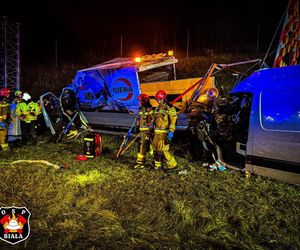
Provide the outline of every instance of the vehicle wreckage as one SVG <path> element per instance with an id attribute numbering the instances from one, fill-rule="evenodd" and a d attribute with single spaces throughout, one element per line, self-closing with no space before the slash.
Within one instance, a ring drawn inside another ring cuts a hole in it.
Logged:
<path id="1" fill-rule="evenodd" d="M 77 72 L 73 83 L 63 89 L 59 98 L 49 92 L 41 96 L 42 111 L 47 125 L 53 134 L 65 133 L 74 120 L 75 114 L 95 131 L 115 133 L 117 131 L 127 131 L 132 127 L 139 105 L 137 96 L 141 93 L 150 94 L 152 106 L 157 105 L 154 99 L 155 92 L 160 89 L 165 89 L 169 97 L 169 101 L 178 109 L 178 116 L 176 132 L 192 133 L 196 137 L 206 153 L 210 154 L 215 161 L 227 167 L 247 171 L 291 183 L 300 184 L 300 85 L 300 66 L 292 66 L 280 68 L 261 69 L 256 71 L 238 83 L 228 94 L 220 93 L 215 86 L 215 77 L 218 73 L 229 70 L 236 74 L 232 67 L 252 63 L 257 65 L 261 63 L 261 59 L 229 64 L 212 64 L 204 77 L 176 80 L 175 57 L 164 54 L 145 56 L 139 60 L 127 58 L 118 58 Z M 68 117 L 67 122 L 62 128 L 64 116 Z M 66 100 L 73 105 L 64 104 Z"/>

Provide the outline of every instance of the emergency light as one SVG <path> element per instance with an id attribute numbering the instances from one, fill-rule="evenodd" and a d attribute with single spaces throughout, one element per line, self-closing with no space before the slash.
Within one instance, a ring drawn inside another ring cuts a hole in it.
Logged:
<path id="1" fill-rule="evenodd" d="M 141 57 L 135 57 L 134 61 L 135 59 L 135 63 L 136 61 L 138 63 L 142 61 Z"/>
<path id="2" fill-rule="evenodd" d="M 170 50 L 167 52 L 168 56 L 174 56 L 174 51 L 172 50 Z"/>

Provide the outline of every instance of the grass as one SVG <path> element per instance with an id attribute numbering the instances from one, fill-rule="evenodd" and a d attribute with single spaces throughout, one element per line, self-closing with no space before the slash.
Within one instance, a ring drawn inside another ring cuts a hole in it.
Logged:
<path id="1" fill-rule="evenodd" d="M 30 239 L 13 247 L 17 249 L 26 247 L 30 249 L 58 249 L 62 248 L 79 249 L 225 249 L 300 249 L 300 191 L 298 187 L 257 176 L 246 178 L 239 172 L 208 172 L 200 162 L 192 162 L 183 157 L 175 156 L 181 169 L 187 169 L 187 174 L 181 175 L 152 171 L 148 169 L 138 171 L 131 168 L 135 163 L 136 145 L 129 149 L 122 158 L 116 159 L 115 155 L 121 142 L 122 137 L 105 135 L 103 139 L 104 152 L 101 157 L 82 162 L 76 161 L 74 157 L 82 152 L 83 138 L 61 144 L 39 143 L 37 147 L 16 148 L 9 152 L 0 152 L 0 206 L 26 206 L 32 214 L 30 221 L 31 229 Z M 7 163 L 20 159 L 45 160 L 61 166 L 68 165 L 69 169 L 56 170 L 48 165 L 21 163 L 13 166 Z M 0 248 L 7 248 L 7 243 L 0 241 Z M 148 168 L 151 164 L 151 158 L 148 158 Z M 180 145 L 174 145 L 175 149 Z"/>

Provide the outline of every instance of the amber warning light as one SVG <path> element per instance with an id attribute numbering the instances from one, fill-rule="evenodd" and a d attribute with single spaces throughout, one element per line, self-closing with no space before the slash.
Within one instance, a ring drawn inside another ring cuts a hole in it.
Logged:
<path id="1" fill-rule="evenodd" d="M 141 58 L 142 57 L 135 57 L 134 61 L 135 59 L 135 63 L 136 61 L 138 63 L 142 61 Z"/>
<path id="2" fill-rule="evenodd" d="M 167 54 L 169 55 L 167 56 L 174 56 L 174 51 L 173 50 L 169 50 Z"/>

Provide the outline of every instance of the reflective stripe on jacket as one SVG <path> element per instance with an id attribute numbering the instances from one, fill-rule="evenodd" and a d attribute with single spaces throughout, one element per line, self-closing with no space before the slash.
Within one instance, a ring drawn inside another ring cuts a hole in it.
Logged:
<path id="1" fill-rule="evenodd" d="M 9 116 L 9 104 L 7 103 L 1 103 L 0 106 L 0 120 L 1 122 L 4 121 L 6 122 L 8 120 Z"/>
<path id="2" fill-rule="evenodd" d="M 138 113 L 139 117 L 137 126 L 139 127 L 140 131 L 148 131 L 150 130 L 150 126 L 152 126 L 153 121 L 153 117 L 154 111 L 152 107 L 145 107 L 141 106 Z"/>
<path id="3" fill-rule="evenodd" d="M 154 114 L 155 128 L 155 133 L 166 133 L 169 131 L 175 132 L 175 129 L 177 118 L 176 110 L 173 106 L 169 106 L 168 104 L 166 104 L 162 107 L 158 106 L 155 110 Z"/>
<path id="4" fill-rule="evenodd" d="M 18 103 L 15 112 L 16 116 L 20 117 L 20 120 L 27 122 L 25 123 L 29 123 L 32 121 L 37 120 L 37 116 L 41 113 L 40 106 L 36 103 L 32 101 L 33 102 L 28 103 L 28 104 L 24 102 Z M 23 119 L 22 116 L 22 115 L 24 115 Z"/>

